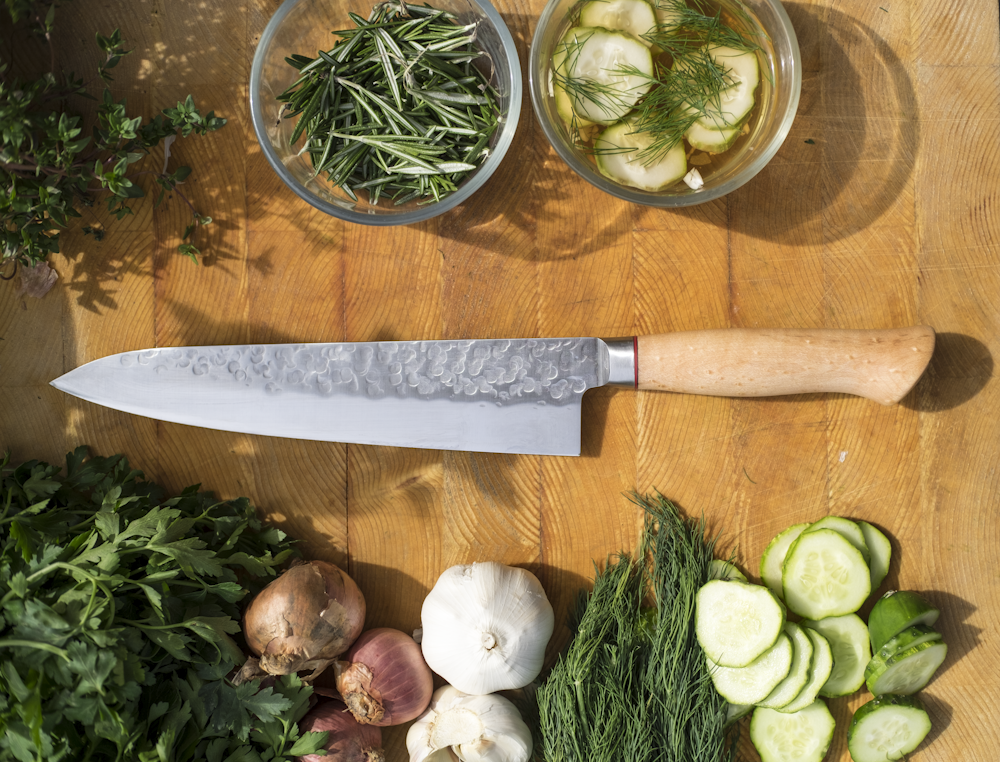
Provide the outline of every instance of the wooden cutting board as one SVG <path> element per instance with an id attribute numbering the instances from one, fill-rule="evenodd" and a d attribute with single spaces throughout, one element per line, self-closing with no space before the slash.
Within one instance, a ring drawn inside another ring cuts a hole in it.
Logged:
<path id="1" fill-rule="evenodd" d="M 573 174 L 548 146 L 525 97 L 515 144 L 498 172 L 469 203 L 431 222 L 398 229 L 353 226 L 328 219 L 286 190 L 264 160 L 250 128 L 247 98 L 250 59 L 275 0 L 218 3 L 80 0 L 59 9 L 58 49 L 78 72 L 94 70 L 94 34 L 120 27 L 131 53 L 115 71 L 115 88 L 136 114 L 150 114 L 192 92 L 199 106 L 230 119 L 219 133 L 175 142 L 170 160 L 195 167 L 183 193 L 215 222 L 197 234 L 206 259 L 197 267 L 174 252 L 191 213 L 176 195 L 117 224 L 95 209 L 80 224 L 108 223 L 101 243 L 73 228 L 64 233 L 56 287 L 41 300 L 19 295 L 17 281 L 0 284 L 0 446 L 16 458 L 58 460 L 79 443 L 100 454 L 120 453 L 173 491 L 196 482 L 224 497 L 247 495 L 268 518 L 304 542 L 309 554 L 345 565 L 369 600 L 368 626 L 417 627 L 421 601 L 443 568 L 490 558 L 527 567 L 539 576 L 561 619 L 572 596 L 592 578 L 592 561 L 634 544 L 640 519 L 623 492 L 660 490 L 693 516 L 702 514 L 752 578 L 767 541 L 785 526 L 831 514 L 867 519 L 891 535 L 894 554 L 885 588 L 919 589 L 943 610 L 939 624 L 951 651 L 940 674 L 924 692 L 935 730 L 912 760 L 1000 759 L 1000 738 L 989 710 L 1000 702 L 997 674 L 1000 589 L 1000 390 L 993 363 L 1000 349 L 1000 34 L 996 0 L 789 2 L 804 61 L 803 98 L 782 151 L 756 179 L 726 198 L 682 211 L 656 211 L 603 196 Z M 735 326 L 878 328 L 929 323 L 940 333 L 927 375 L 899 406 L 887 407 L 837 394 L 739 401 L 596 389 L 585 397 L 582 458 L 500 456 L 306 442 L 223 433 L 155 422 L 82 403 L 47 386 L 53 377 L 104 354 L 157 345 L 531 335 L 620 335 Z M 497 0 L 517 42 L 523 69 L 543 0 Z M 828 760 L 848 761 L 845 734 L 850 715 L 866 696 L 830 701 L 839 726 Z M 405 760 L 403 731 L 386 733 L 391 760 Z M 24 44 L 4 29 L 3 39 L 17 55 Z M 549 654 L 565 644 L 567 632 L 559 626 Z M 741 753 L 757 758 L 745 737 Z"/>

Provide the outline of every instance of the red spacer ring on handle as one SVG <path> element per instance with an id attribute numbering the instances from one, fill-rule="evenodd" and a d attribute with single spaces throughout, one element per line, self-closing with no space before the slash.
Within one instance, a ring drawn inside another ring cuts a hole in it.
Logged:
<path id="1" fill-rule="evenodd" d="M 638 348 L 638 337 L 633 335 L 633 352 L 634 374 L 634 382 L 635 388 L 638 388 L 639 382 L 639 371 Z"/>

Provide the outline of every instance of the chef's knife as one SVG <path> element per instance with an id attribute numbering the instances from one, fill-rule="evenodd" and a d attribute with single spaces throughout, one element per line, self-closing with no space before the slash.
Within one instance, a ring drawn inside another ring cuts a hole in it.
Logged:
<path id="1" fill-rule="evenodd" d="M 923 326 L 888 330 L 790 329 L 715 329 L 619 339 L 581 338 L 464 340 L 183 347 L 124 352 L 87 363 L 51 382 L 60 390 L 95 403 L 142 416 L 220 430 L 325 441 L 488 452 L 565 455 L 580 455 L 582 396 L 588 389 L 604 385 L 718 396 L 747 397 L 829 392 L 862 396 L 886 405 L 900 401 L 922 375 L 934 348 L 934 329 Z"/>

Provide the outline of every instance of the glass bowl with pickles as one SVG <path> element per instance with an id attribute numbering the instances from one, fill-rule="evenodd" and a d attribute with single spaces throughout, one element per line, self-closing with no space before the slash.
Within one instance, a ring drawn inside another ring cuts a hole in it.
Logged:
<path id="1" fill-rule="evenodd" d="M 779 0 L 550 0 L 540 17 L 531 46 L 529 66 L 530 91 L 534 112 L 555 151 L 576 173 L 605 192 L 628 201 L 654 207 L 680 207 L 703 203 L 734 191 L 759 173 L 777 152 L 792 126 L 801 90 L 801 56 L 792 23 Z"/>

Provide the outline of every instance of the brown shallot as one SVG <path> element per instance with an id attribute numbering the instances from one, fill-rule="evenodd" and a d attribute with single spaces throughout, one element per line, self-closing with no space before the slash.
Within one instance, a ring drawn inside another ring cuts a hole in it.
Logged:
<path id="1" fill-rule="evenodd" d="M 335 564 L 314 560 L 293 567 L 285 571 L 254 598 L 244 615 L 243 631 L 249 647 L 259 658 L 259 668 L 263 673 L 279 675 L 311 670 L 311 674 L 303 679 L 311 681 L 351 646 L 363 629 L 366 608 L 364 597 L 352 579 Z"/>
<path id="2" fill-rule="evenodd" d="M 385 754 L 382 748 L 382 736 L 380 727 L 358 724 L 341 702 L 334 700 L 326 700 L 318 704 L 306 714 L 298 724 L 301 733 L 325 731 L 329 733 L 327 740 L 322 749 L 326 750 L 326 755 L 310 754 L 298 757 L 299 762 L 385 762 Z"/>
<path id="3" fill-rule="evenodd" d="M 334 663 L 337 690 L 359 723 L 386 726 L 402 724 L 420 716 L 429 705 L 433 691 L 433 676 L 423 657 L 420 647 L 408 634 L 391 628 L 377 628 L 362 634 L 343 658 Z"/>

